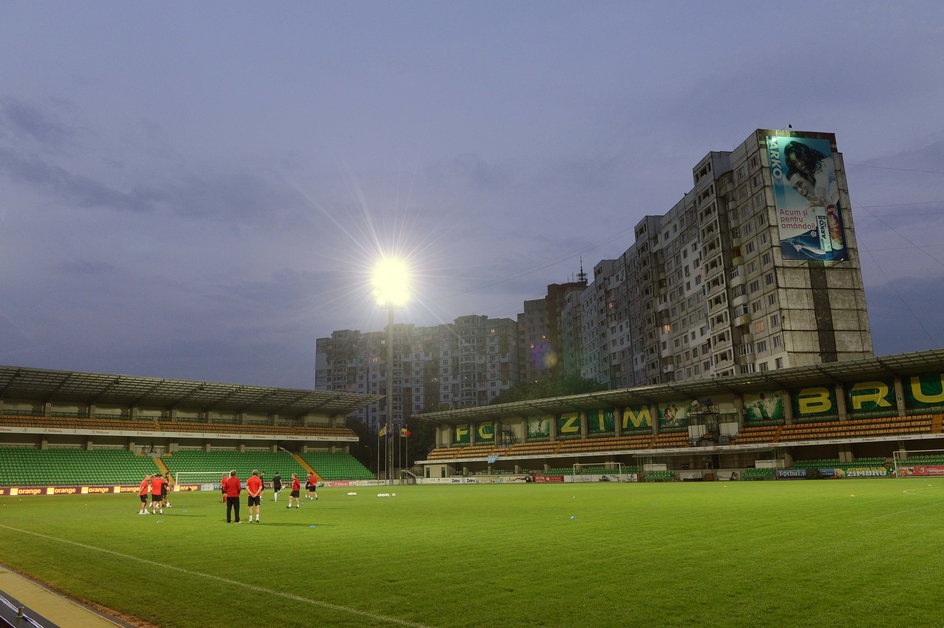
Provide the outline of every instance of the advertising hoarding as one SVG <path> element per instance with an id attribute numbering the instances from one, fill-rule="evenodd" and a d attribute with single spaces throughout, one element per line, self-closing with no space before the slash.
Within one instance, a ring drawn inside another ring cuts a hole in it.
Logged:
<path id="1" fill-rule="evenodd" d="M 839 188 L 835 168 L 835 160 L 828 140 L 811 138 L 767 136 L 768 160 L 774 194 L 782 256 L 784 260 L 807 260 L 840 261 L 849 259 L 842 222 Z"/>

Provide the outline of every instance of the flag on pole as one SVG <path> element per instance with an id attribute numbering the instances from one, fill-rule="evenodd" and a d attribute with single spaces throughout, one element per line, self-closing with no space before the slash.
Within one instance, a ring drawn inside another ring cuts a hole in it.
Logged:
<path id="1" fill-rule="evenodd" d="M 387 431 L 387 427 L 385 424 L 380 430 L 378 433 L 378 437 L 382 437 L 386 436 Z"/>
<path id="2" fill-rule="evenodd" d="M 411 433 L 406 427 L 402 427 L 400 431 L 400 436 L 403 437 L 408 437 L 412 434 Z"/>

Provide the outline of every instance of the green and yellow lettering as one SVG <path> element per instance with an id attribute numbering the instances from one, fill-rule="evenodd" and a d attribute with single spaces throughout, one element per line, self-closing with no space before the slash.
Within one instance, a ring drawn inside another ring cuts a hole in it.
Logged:
<path id="1" fill-rule="evenodd" d="M 562 434 L 572 434 L 579 433 L 580 431 L 579 413 L 567 413 L 561 415 L 561 419 L 559 432 Z"/>
<path id="2" fill-rule="evenodd" d="M 483 423 L 478 425 L 477 435 L 477 439 L 482 441 L 489 440 L 489 441 L 494 439 L 494 434 L 493 423 Z"/>
<path id="3" fill-rule="evenodd" d="M 622 429 L 627 429 L 630 423 L 637 428 L 644 426 L 652 427 L 652 419 L 648 406 L 640 406 L 637 414 L 630 406 L 623 409 L 622 422 Z"/>
<path id="4" fill-rule="evenodd" d="M 470 429 L 468 424 L 463 424 L 461 425 L 456 425 L 454 429 L 454 442 L 460 443 L 463 442 L 468 442 L 470 434 Z"/>
<path id="5" fill-rule="evenodd" d="M 830 392 L 828 388 L 824 387 L 815 387 L 813 388 L 806 388 L 799 391 L 797 399 L 799 412 L 801 415 L 826 413 L 832 410 L 832 404 L 830 400 Z"/>
<path id="6" fill-rule="evenodd" d="M 939 383 L 938 392 L 930 394 L 925 394 L 920 376 L 912 376 L 910 379 L 910 387 L 915 400 L 922 403 L 939 403 L 944 401 L 944 374 L 938 374 L 939 381 L 934 383 Z"/>
<path id="7" fill-rule="evenodd" d="M 886 398 L 889 392 L 888 386 L 883 382 L 875 381 L 877 382 L 862 382 L 854 384 L 850 389 L 850 395 L 853 411 L 862 409 L 864 405 L 870 402 L 877 407 L 891 407 L 892 404 L 888 402 Z"/>

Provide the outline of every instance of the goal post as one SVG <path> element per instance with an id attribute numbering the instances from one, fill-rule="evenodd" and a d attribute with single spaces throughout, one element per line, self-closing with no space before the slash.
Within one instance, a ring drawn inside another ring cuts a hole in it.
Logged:
<path id="1" fill-rule="evenodd" d="M 219 488 L 221 478 L 228 475 L 230 471 L 215 472 L 203 471 L 179 471 L 174 474 L 175 482 L 174 490 L 176 491 L 178 486 L 182 484 L 198 484 L 203 485 L 212 484 L 216 490 Z"/>
<path id="2" fill-rule="evenodd" d="M 621 462 L 599 462 L 595 463 L 574 463 L 573 468 L 573 482 L 604 482 L 608 481 L 621 482 L 628 482 L 632 481 L 628 471 Z"/>
<path id="3" fill-rule="evenodd" d="M 944 449 L 930 449 L 926 450 L 897 450 L 893 452 L 894 468 L 894 477 L 900 478 L 907 477 L 937 477 L 944 476 Z"/>

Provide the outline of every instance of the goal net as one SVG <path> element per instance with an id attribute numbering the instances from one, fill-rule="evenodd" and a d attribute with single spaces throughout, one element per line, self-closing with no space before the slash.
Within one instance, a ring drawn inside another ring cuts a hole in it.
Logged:
<path id="1" fill-rule="evenodd" d="M 632 481 L 630 477 L 629 472 L 621 462 L 609 462 L 605 463 L 575 463 L 573 466 L 573 482 L 604 482 L 608 481 L 621 482 L 628 482 Z"/>
<path id="2" fill-rule="evenodd" d="M 200 471 L 183 471 L 174 473 L 175 483 L 175 491 L 180 484 L 200 485 L 202 490 L 218 490 L 223 476 L 229 476 L 229 471 L 216 472 Z"/>
<path id="3" fill-rule="evenodd" d="M 909 451 L 899 450 L 893 452 L 894 466 L 894 477 L 921 477 L 944 476 L 944 449 L 931 449 L 929 450 L 917 450 Z"/>

